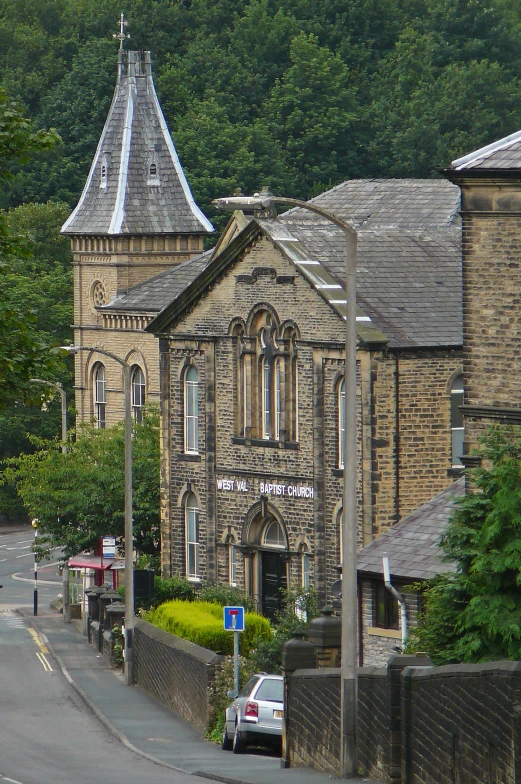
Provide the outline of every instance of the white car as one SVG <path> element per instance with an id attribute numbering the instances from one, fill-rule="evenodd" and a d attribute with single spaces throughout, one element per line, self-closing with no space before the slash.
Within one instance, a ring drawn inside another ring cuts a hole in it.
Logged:
<path id="1" fill-rule="evenodd" d="M 284 694 L 284 686 L 283 677 L 279 675 L 269 675 L 265 673 L 259 673 L 252 676 L 226 711 L 224 728 L 222 740 L 222 750 L 228 750 L 232 749 L 234 753 L 242 753 L 248 744 L 271 745 L 280 748 L 281 743 Z"/>

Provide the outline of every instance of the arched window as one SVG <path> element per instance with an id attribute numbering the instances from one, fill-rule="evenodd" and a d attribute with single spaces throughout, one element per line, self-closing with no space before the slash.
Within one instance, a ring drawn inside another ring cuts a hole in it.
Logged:
<path id="1" fill-rule="evenodd" d="M 193 493 L 189 493 L 185 502 L 185 530 L 186 552 L 186 575 L 188 579 L 199 579 L 200 574 L 199 567 L 199 510 L 197 504 L 197 499 Z"/>
<path id="2" fill-rule="evenodd" d="M 136 421 L 141 422 L 143 417 L 143 410 L 145 403 L 145 378 L 143 372 L 139 366 L 135 366 L 131 372 L 132 413 Z"/>
<path id="3" fill-rule="evenodd" d="M 237 585 L 237 574 L 236 551 L 235 540 L 233 536 L 228 537 L 228 559 L 229 577 L 229 581 L 230 585 L 235 586 Z"/>
<path id="4" fill-rule="evenodd" d="M 97 364 L 94 374 L 94 404 L 96 427 L 102 429 L 106 427 L 106 374 L 105 367 L 101 364 Z"/>
<path id="5" fill-rule="evenodd" d="M 149 174 L 152 177 L 156 177 L 157 175 L 157 167 L 156 163 L 152 163 L 151 165 L 150 163 Z"/>
<path id="6" fill-rule="evenodd" d="M 279 440 L 281 428 L 282 410 L 281 374 L 281 362 L 280 358 L 276 358 L 274 365 L 274 381 L 275 389 L 274 387 L 275 407 L 275 421 L 274 434 L 275 440 Z"/>
<path id="7" fill-rule="evenodd" d="M 263 357 L 261 361 L 262 391 L 262 439 L 271 439 L 271 371 L 270 364 L 267 357 Z"/>
<path id="8" fill-rule="evenodd" d="M 344 468 L 345 433 L 345 379 L 342 379 L 338 387 L 338 464 L 339 468 Z"/>
<path id="9" fill-rule="evenodd" d="M 286 544 L 284 533 L 280 524 L 277 520 L 272 520 L 265 528 L 263 539 L 263 544 L 270 547 L 285 548 Z"/>
<path id="10" fill-rule="evenodd" d="M 343 509 L 340 509 L 337 515 L 338 532 L 339 554 L 339 565 L 342 565 L 343 561 L 343 532 L 344 520 Z"/>
<path id="11" fill-rule="evenodd" d="M 184 377 L 184 407 L 185 441 L 185 453 L 197 454 L 199 450 L 198 447 L 198 375 L 197 370 L 194 366 L 190 366 L 187 370 Z"/>
<path id="12" fill-rule="evenodd" d="M 463 454 L 464 430 L 464 422 L 463 415 L 459 408 L 464 402 L 464 384 L 463 375 L 459 374 L 454 380 L 451 387 L 451 432 L 452 464 L 453 467 L 462 467 L 463 465 L 460 458 Z"/>

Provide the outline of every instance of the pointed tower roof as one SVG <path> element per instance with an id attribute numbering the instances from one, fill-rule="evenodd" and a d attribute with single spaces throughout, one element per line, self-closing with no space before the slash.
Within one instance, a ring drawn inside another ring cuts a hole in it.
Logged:
<path id="1" fill-rule="evenodd" d="M 195 203 L 183 171 L 156 94 L 152 76 L 150 52 L 126 51 L 120 50 L 118 60 L 118 78 L 112 103 L 84 189 L 78 204 L 61 229 L 64 234 L 129 235 L 194 233 L 199 234 L 213 231 L 212 225 Z"/>

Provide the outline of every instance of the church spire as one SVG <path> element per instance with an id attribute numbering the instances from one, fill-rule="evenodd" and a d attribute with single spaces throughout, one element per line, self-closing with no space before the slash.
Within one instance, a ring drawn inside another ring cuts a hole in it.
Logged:
<path id="1" fill-rule="evenodd" d="M 183 171 L 157 97 L 152 76 L 150 52 L 126 51 L 122 49 L 125 21 L 122 14 L 118 37 L 121 45 L 118 54 L 118 78 L 112 103 L 84 189 L 77 206 L 61 229 L 63 234 L 100 235 L 195 234 L 204 234 L 214 230 L 211 224 L 196 204 Z"/>

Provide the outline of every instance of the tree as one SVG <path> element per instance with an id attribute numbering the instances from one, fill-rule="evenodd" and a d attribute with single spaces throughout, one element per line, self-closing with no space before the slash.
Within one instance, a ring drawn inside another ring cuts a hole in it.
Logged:
<path id="1" fill-rule="evenodd" d="M 9 299 L 5 277 L 9 272 L 15 259 L 30 257 L 30 251 L 23 239 L 10 231 L 5 215 L 0 214 L 0 268 L 2 272 L 4 283 L 0 297 L 0 410 L 16 401 L 33 400 L 37 398 L 34 387 L 28 382 L 31 377 L 52 375 L 62 367 L 61 361 L 50 353 L 52 343 L 45 340 L 36 328 L 36 314 L 31 309 L 20 307 Z M 0 188 L 11 178 L 14 165 L 26 163 L 35 152 L 52 147 L 59 137 L 52 131 L 35 131 L 31 123 L 17 106 L 8 100 L 6 95 L 0 90 Z"/>
<path id="2" fill-rule="evenodd" d="M 412 632 L 412 648 L 426 650 L 437 664 L 456 662 L 476 662 L 501 659 L 520 660 L 521 653 L 521 428 L 490 428 L 479 444 L 484 466 L 467 472 L 473 491 L 458 500 L 441 543 L 445 560 L 456 563 L 456 573 L 439 576 L 428 582 L 423 592 L 425 612 L 418 628 Z"/>
<path id="3" fill-rule="evenodd" d="M 39 519 L 39 542 L 42 552 L 57 547 L 62 547 L 66 558 L 95 547 L 102 535 L 114 535 L 120 538 L 124 535 L 124 424 L 120 423 L 110 428 L 100 430 L 90 426 L 83 427 L 75 441 L 69 440 L 67 453 L 63 455 L 59 441 L 40 441 L 34 454 L 18 456 L 9 460 L 2 476 L 3 480 L 15 484 L 30 517 Z M 145 413 L 142 423 L 134 422 L 132 446 L 133 458 L 133 521 L 136 551 L 141 554 L 157 556 L 159 549 L 160 502 L 159 489 L 159 420 L 157 412 L 150 410 Z"/>

